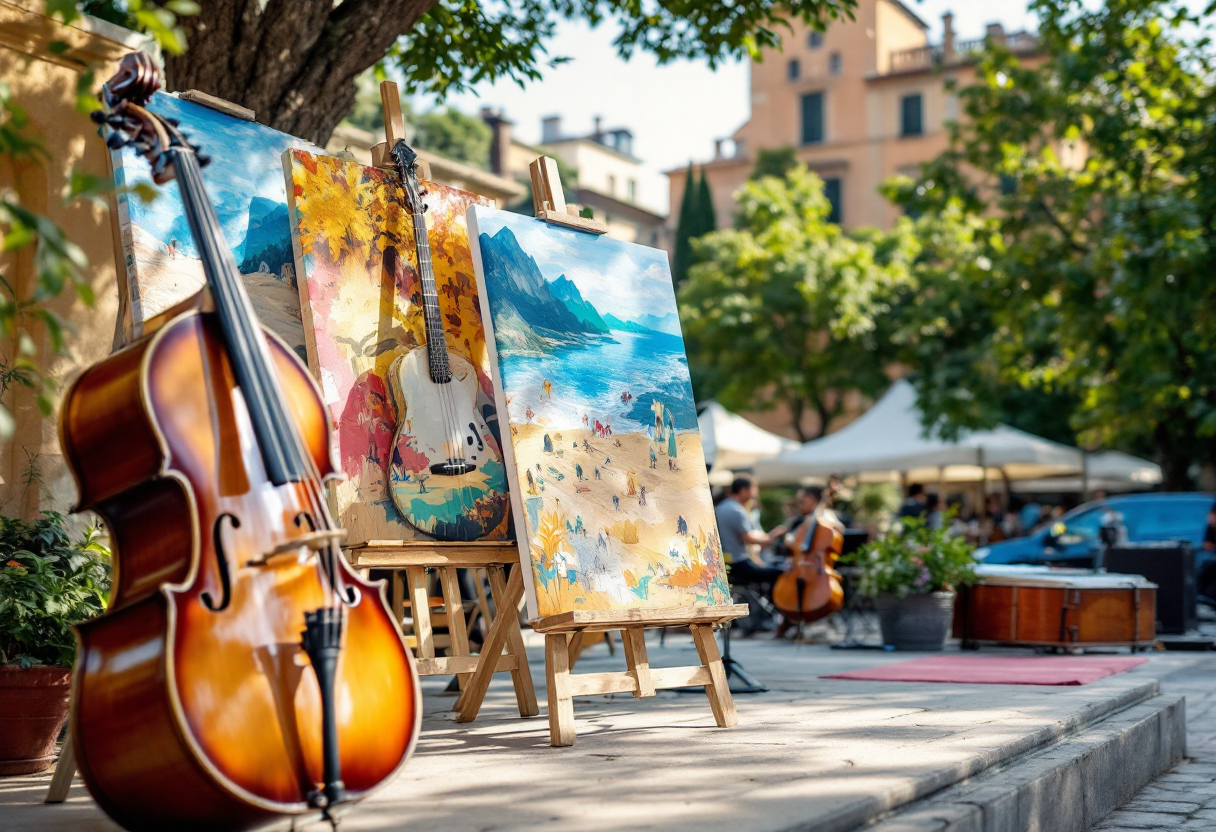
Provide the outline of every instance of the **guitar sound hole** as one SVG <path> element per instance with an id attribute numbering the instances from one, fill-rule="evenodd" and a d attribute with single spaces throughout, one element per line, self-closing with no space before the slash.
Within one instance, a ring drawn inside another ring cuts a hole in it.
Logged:
<path id="1" fill-rule="evenodd" d="M 430 466 L 430 472 L 435 475 L 456 476 L 469 473 L 477 469 L 476 465 L 466 461 L 457 461 L 452 463 L 446 462 L 440 463 Z"/>

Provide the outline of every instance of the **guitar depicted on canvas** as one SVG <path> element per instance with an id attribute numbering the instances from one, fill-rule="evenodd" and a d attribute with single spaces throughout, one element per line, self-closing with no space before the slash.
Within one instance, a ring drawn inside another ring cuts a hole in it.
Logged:
<path id="1" fill-rule="evenodd" d="M 504 537 L 508 501 L 505 471 L 499 448 L 477 403 L 479 384 L 473 364 L 448 349 L 432 263 L 422 191 L 416 174 L 416 152 L 399 139 L 391 151 L 401 179 L 407 209 L 412 213 L 426 342 L 395 359 L 386 378 L 397 420 L 390 470 L 393 503 L 407 522 L 424 533 L 443 541 L 466 541 Z"/>

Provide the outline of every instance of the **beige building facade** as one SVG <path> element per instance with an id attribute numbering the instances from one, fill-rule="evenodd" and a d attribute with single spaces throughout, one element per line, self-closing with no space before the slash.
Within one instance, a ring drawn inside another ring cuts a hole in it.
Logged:
<path id="1" fill-rule="evenodd" d="M 962 42 L 955 37 L 950 13 L 943 16 L 945 36 L 940 44 L 930 43 L 928 24 L 900 0 L 860 0 L 853 20 L 835 22 L 821 33 L 796 20 L 785 35 L 780 49 L 767 50 L 751 67 L 751 118 L 727 140 L 720 141 L 714 159 L 693 167 L 704 170 L 711 189 L 719 228 L 732 224 L 735 192 L 745 183 L 761 150 L 794 147 L 797 158 L 822 178 L 833 207 L 833 219 L 846 227 L 889 227 L 900 212 L 877 192 L 883 180 L 900 173 L 909 174 L 948 147 L 948 123 L 959 118 L 958 97 L 947 89 L 948 81 L 964 87 L 974 79 L 973 59 L 987 37 L 1000 39 L 1017 54 L 1032 55 L 1038 44 L 1028 33 L 1006 34 L 999 25 L 990 25 L 984 36 Z M 682 204 L 686 168 L 667 171 L 672 206 Z M 671 228 L 679 218 L 672 213 Z"/>

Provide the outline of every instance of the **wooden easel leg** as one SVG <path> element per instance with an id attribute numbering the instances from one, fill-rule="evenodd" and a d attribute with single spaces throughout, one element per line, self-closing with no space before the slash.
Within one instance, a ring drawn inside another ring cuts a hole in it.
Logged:
<path id="1" fill-rule="evenodd" d="M 737 723 L 738 719 L 712 626 L 705 624 L 697 624 L 690 627 L 701 662 L 709 672 L 711 681 L 704 686 L 716 723 L 720 727 L 734 727 Z"/>
<path id="2" fill-rule="evenodd" d="M 448 652 L 450 656 L 469 656 L 470 652 L 462 596 L 455 567 L 441 567 L 439 570 L 442 589 L 447 614 L 450 645 Z M 465 689 L 472 675 L 471 673 L 456 674 L 461 692 Z"/>
<path id="3" fill-rule="evenodd" d="M 628 670 L 633 673 L 638 684 L 633 695 L 638 699 L 655 695 L 656 691 L 649 667 L 647 650 L 644 635 L 644 630 L 640 628 L 631 628 L 622 630 L 622 642 Z"/>
<path id="4" fill-rule="evenodd" d="M 566 633 L 551 633 L 546 635 L 546 658 L 547 688 L 550 734 L 550 745 L 554 747 L 564 747 L 573 746 L 575 739 L 575 732 L 573 699 L 569 692 L 570 662 L 570 639 Z"/>
<path id="5" fill-rule="evenodd" d="M 489 567 L 489 578 L 494 598 L 504 600 L 496 602 L 497 616 L 493 621 L 497 623 L 499 617 L 506 616 L 502 626 L 507 630 L 506 652 L 517 659 L 517 668 L 511 672 L 517 699 L 517 703 L 521 717 L 531 717 L 539 714 L 539 708 L 521 629 L 519 623 L 519 608 L 523 600 L 522 580 L 515 600 L 507 605 L 511 600 L 501 566 Z M 518 573 L 523 570 L 517 565 L 512 571 Z"/>
<path id="6" fill-rule="evenodd" d="M 497 611 L 485 643 L 475 672 L 454 707 L 457 722 L 470 722 L 476 719 L 495 671 L 498 659 L 502 654 L 509 637 L 512 621 L 518 634 L 518 620 L 514 613 L 523 595 L 522 569 L 514 568 L 501 596 L 495 599 Z"/>
<path id="7" fill-rule="evenodd" d="M 72 733 L 69 726 L 68 733 L 57 762 L 50 786 L 44 802 L 53 804 L 62 803 L 67 799 L 77 768 L 74 752 L 74 746 Z"/>
<path id="8" fill-rule="evenodd" d="M 435 658 L 434 642 L 430 612 L 428 581 L 425 567 L 407 567 L 407 573 L 414 626 L 414 632 L 417 644 L 417 655 L 421 658 Z"/>
<path id="9" fill-rule="evenodd" d="M 391 570 L 389 574 L 390 602 L 390 607 L 396 626 L 404 634 L 403 624 L 405 599 L 405 574 L 398 570 Z"/>

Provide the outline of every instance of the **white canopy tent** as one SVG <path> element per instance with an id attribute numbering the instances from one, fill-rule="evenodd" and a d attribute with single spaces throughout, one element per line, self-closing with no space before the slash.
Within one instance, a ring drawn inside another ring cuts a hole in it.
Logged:
<path id="1" fill-rule="evenodd" d="M 924 436 L 922 415 L 916 403 L 916 393 L 910 383 L 900 379 L 868 412 L 837 432 L 802 445 L 798 450 L 755 463 L 755 475 L 765 483 L 789 483 L 832 475 L 855 476 L 863 482 L 893 481 L 937 483 L 1035 479 L 1066 475 L 1079 476 L 1083 470 L 1083 453 L 1079 449 L 1052 442 L 1004 425 L 989 430 L 965 432 L 953 441 Z"/>
<path id="2" fill-rule="evenodd" d="M 1104 451 L 1087 455 L 1085 476 L 1073 476 L 1019 481 L 1011 487 L 1015 493 L 1079 493 L 1098 490 L 1114 493 L 1148 490 L 1162 483 L 1162 473 L 1159 465 L 1119 451 Z"/>
<path id="3" fill-rule="evenodd" d="M 707 465 L 711 466 L 711 483 L 716 484 L 726 484 L 736 471 L 752 468 L 756 461 L 796 450 L 802 446 L 798 442 L 761 429 L 746 419 L 729 411 L 715 401 L 709 401 L 697 419 Z"/>

